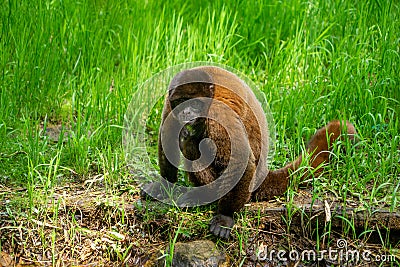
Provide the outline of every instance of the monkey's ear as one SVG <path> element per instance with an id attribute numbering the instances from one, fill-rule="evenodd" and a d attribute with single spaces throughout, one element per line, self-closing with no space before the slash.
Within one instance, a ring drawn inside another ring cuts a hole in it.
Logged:
<path id="1" fill-rule="evenodd" d="M 208 83 L 207 88 L 209 92 L 210 97 L 211 96 L 212 99 L 214 96 L 215 87 L 214 84 L 209 84 Z"/>
<path id="2" fill-rule="evenodd" d="M 174 93 L 176 88 L 174 87 L 169 87 L 168 91 L 168 95 L 169 97 Z"/>

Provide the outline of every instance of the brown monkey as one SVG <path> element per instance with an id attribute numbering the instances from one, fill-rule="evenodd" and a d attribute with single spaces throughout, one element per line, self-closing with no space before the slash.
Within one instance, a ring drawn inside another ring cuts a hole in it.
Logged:
<path id="1" fill-rule="evenodd" d="M 216 236 L 227 238 L 234 223 L 233 214 L 241 209 L 251 198 L 259 200 L 269 199 L 282 193 L 287 189 L 289 174 L 289 170 L 293 171 L 297 169 L 301 162 L 301 155 L 297 160 L 281 169 L 268 172 L 266 162 L 268 151 L 268 128 L 263 109 L 250 88 L 234 74 L 218 67 L 206 66 L 182 71 L 173 78 L 169 86 L 168 95 L 165 100 L 159 136 L 159 162 L 161 176 L 174 184 L 177 180 L 177 168 L 181 152 L 188 161 L 184 163 L 192 168 L 188 173 L 189 179 L 196 187 L 210 184 L 226 173 L 220 185 L 222 189 L 229 185 L 229 192 L 219 199 L 217 215 L 211 220 L 210 231 Z M 311 139 L 307 147 L 307 152 L 312 153 L 311 164 L 314 168 L 329 160 L 329 150 L 332 144 L 342 133 L 346 129 L 349 134 L 355 134 L 355 129 L 349 122 L 342 126 L 339 121 L 333 121 L 316 133 Z M 165 142 L 160 139 L 164 135 L 178 130 L 177 138 L 170 138 Z M 195 165 L 204 162 L 203 167 L 196 169 Z M 231 160 L 236 162 L 232 168 L 228 166 Z M 245 167 L 240 169 L 239 164 Z M 225 108 L 231 109 L 229 113 Z"/>

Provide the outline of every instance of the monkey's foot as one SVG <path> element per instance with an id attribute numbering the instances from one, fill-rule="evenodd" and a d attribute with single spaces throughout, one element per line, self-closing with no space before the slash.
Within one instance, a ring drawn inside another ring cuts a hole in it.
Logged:
<path id="1" fill-rule="evenodd" d="M 214 216 L 210 223 L 210 232 L 216 236 L 221 238 L 228 239 L 230 234 L 230 232 L 235 222 L 234 221 L 232 217 L 223 215 L 221 214 L 217 214 L 219 215 Z"/>

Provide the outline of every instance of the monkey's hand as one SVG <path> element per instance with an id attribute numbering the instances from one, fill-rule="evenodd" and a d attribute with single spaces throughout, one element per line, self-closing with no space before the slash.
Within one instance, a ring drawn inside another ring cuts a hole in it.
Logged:
<path id="1" fill-rule="evenodd" d="M 221 238 L 228 239 L 230 235 L 231 230 L 235 222 L 234 221 L 232 217 L 223 215 L 221 214 L 217 214 L 219 215 L 214 216 L 210 223 L 210 232 L 216 236 Z"/>
<path id="2" fill-rule="evenodd" d="M 151 199 L 164 200 L 169 198 L 172 194 L 173 187 L 172 186 L 165 182 L 160 182 L 156 181 L 158 182 L 153 182 L 146 184 L 142 185 L 142 188 L 140 194 L 141 198 L 151 200 Z"/>
<path id="3" fill-rule="evenodd" d="M 159 185 L 156 185 L 155 181 L 154 183 L 151 183 L 145 184 L 141 186 L 140 195 L 141 199 L 151 200 L 155 200 L 152 196 L 147 193 L 148 192 L 153 192 L 153 191 L 155 187 L 159 187 Z"/>

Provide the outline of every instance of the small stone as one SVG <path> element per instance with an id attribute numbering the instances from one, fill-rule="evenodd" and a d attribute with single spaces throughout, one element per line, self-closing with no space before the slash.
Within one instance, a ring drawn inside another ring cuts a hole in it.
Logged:
<path id="1" fill-rule="evenodd" d="M 174 247 L 174 253 L 172 262 L 172 266 L 177 267 L 223 267 L 228 266 L 228 260 L 225 254 L 219 251 L 216 246 L 212 241 L 208 240 L 198 240 L 184 243 L 180 242 L 177 242 Z M 159 266 L 164 266 L 165 259 L 162 259 L 161 262 L 159 261 Z M 169 249 L 166 250 L 169 251 Z"/>
<path id="2" fill-rule="evenodd" d="M 4 252 L 0 252 L 0 267 L 10 267 L 15 265 L 15 262 L 14 262 L 12 257 Z"/>

